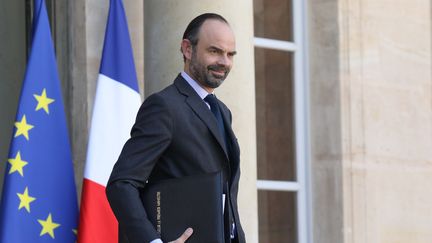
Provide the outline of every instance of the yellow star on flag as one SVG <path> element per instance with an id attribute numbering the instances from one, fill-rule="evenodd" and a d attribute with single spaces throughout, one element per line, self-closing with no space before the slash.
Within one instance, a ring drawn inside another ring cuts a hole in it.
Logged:
<path id="1" fill-rule="evenodd" d="M 14 158 L 9 158 L 8 161 L 11 165 L 11 167 L 9 173 L 10 174 L 17 171 L 23 178 L 23 167 L 29 163 L 21 159 L 20 151 L 18 151 L 16 157 Z"/>
<path id="2" fill-rule="evenodd" d="M 47 114 L 49 114 L 49 110 L 48 105 L 55 101 L 56 100 L 47 97 L 46 93 L 46 89 L 43 89 L 42 94 L 40 95 L 33 94 L 35 98 L 38 102 L 37 106 L 35 110 L 37 111 L 43 108 Z"/>
<path id="3" fill-rule="evenodd" d="M 30 213 L 30 203 L 36 200 L 36 198 L 34 197 L 29 196 L 28 191 L 28 187 L 26 187 L 24 192 L 22 194 L 18 193 L 17 194 L 20 200 L 20 204 L 18 210 L 19 210 L 24 207 L 25 207 L 26 211 Z"/>
<path id="4" fill-rule="evenodd" d="M 14 137 L 18 137 L 19 135 L 23 135 L 28 141 L 29 139 L 28 131 L 32 129 L 34 126 L 27 123 L 25 114 L 24 114 L 20 122 L 15 122 L 15 126 L 17 129 Z"/>
<path id="5" fill-rule="evenodd" d="M 42 229 L 40 235 L 41 236 L 48 233 L 53 239 L 55 238 L 54 235 L 54 229 L 55 229 L 61 225 L 56 223 L 55 224 L 52 220 L 52 217 L 50 212 L 46 220 L 38 220 L 38 222 L 42 225 Z"/>

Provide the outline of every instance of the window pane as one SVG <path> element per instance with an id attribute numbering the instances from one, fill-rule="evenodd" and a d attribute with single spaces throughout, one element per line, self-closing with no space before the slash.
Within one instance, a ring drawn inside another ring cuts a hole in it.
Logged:
<path id="1" fill-rule="evenodd" d="M 295 180 L 295 168 L 294 123 L 293 80 L 292 62 L 293 54 L 288 52 L 278 51 L 259 48 L 255 48 L 256 88 L 257 149 L 258 173 L 258 179 L 285 180 Z"/>
<path id="2" fill-rule="evenodd" d="M 292 27 L 293 23 L 292 18 L 292 5 L 291 0 L 254 0 L 254 29 L 256 37 L 262 37 L 266 38 L 283 40 L 288 41 L 293 41 Z"/>
<path id="3" fill-rule="evenodd" d="M 296 204 L 296 194 L 293 192 L 267 191 L 262 191 L 258 190 L 258 206 L 259 210 L 258 214 L 259 218 L 259 243 L 272 243 L 276 242 L 293 243 L 297 243 Z"/>

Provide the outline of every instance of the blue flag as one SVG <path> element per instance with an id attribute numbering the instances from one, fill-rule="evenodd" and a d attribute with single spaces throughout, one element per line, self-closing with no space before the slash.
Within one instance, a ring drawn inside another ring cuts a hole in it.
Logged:
<path id="1" fill-rule="evenodd" d="M 11 144 L 8 156 L 0 208 L 0 242 L 13 243 L 60 242 L 62 243 L 75 242 L 78 213 L 77 200 L 70 147 L 62 98 L 47 13 L 44 0 L 34 0 L 34 10 L 32 47 L 21 92 Z"/>

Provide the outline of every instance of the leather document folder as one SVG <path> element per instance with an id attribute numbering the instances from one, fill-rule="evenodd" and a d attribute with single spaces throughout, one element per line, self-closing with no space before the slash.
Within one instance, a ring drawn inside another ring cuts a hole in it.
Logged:
<path id="1" fill-rule="evenodd" d="M 224 243 L 224 222 L 222 198 L 223 191 L 222 172 L 216 172 L 214 173 L 150 182 L 146 185 L 144 190 L 141 194 L 141 199 L 149 219 L 153 224 L 164 242 L 173 241 L 182 235 L 185 230 L 189 227 L 193 228 L 194 232 L 186 242 L 189 243 Z"/>

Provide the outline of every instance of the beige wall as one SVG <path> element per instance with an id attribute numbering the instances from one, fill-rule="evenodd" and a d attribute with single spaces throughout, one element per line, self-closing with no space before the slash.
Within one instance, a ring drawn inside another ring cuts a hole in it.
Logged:
<path id="1" fill-rule="evenodd" d="M 431 45 L 431 10 L 430 1 L 376 0 L 336 0 L 332 1 L 310 0 L 310 48 L 311 71 L 313 161 L 315 242 L 378 243 L 408 242 L 413 243 L 432 242 L 432 116 Z M 322 225 L 327 219 L 328 225 Z"/>

